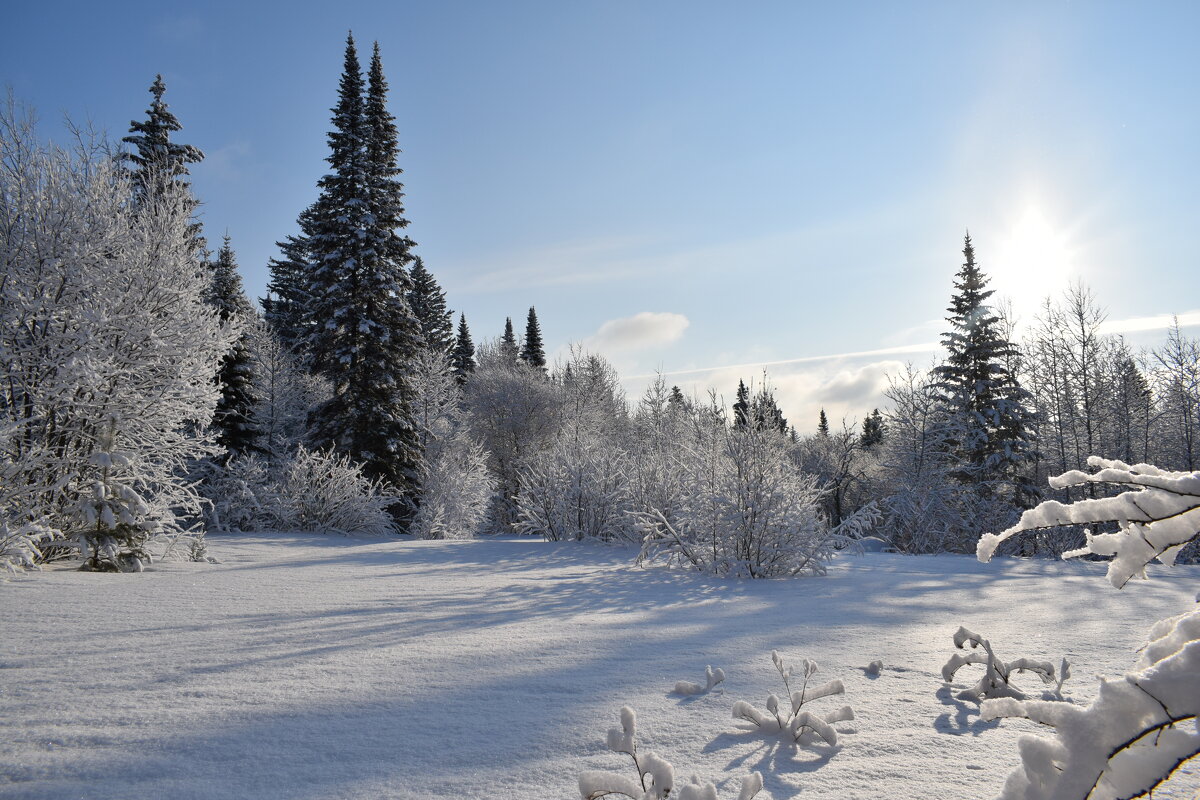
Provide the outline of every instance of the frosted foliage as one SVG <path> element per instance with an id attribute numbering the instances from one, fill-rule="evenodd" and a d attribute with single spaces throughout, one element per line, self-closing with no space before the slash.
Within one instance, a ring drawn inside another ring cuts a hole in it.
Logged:
<path id="1" fill-rule="evenodd" d="M 704 685 L 688 681 L 680 681 L 675 684 L 674 692 L 681 695 L 695 695 L 708 693 L 725 680 L 725 672 L 719 668 L 714 669 L 710 664 L 705 669 L 706 681 Z"/>
<path id="2" fill-rule="evenodd" d="M 1023 513 L 1017 524 L 998 534 L 983 534 L 976 546 L 980 561 L 989 561 L 1000 543 L 1023 532 L 1065 525 L 1116 522 L 1120 528 L 1116 533 L 1088 534 L 1085 548 L 1063 553 L 1064 558 L 1092 554 L 1111 557 L 1107 577 L 1114 587 L 1120 588 L 1133 577 L 1145 578 L 1145 567 L 1155 559 L 1171 565 L 1179 551 L 1200 533 L 1200 472 L 1171 472 L 1146 464 L 1130 465 L 1093 456 L 1087 460 L 1094 473 L 1072 470 L 1049 481 L 1055 489 L 1096 484 L 1128 489 L 1113 497 L 1083 500 L 1070 504 L 1047 501 Z"/>
<path id="3" fill-rule="evenodd" d="M 799 472 L 791 462 L 788 440 L 776 431 L 727 427 L 711 410 L 700 410 L 692 414 L 690 430 L 680 446 L 674 465 L 680 477 L 680 491 L 670 507 L 652 507 L 637 514 L 643 535 L 640 562 L 661 562 L 719 575 L 751 577 L 773 577 L 822 574 L 836 547 L 862 534 L 878 516 L 874 506 L 869 504 L 834 528 L 827 523 L 821 508 L 822 490 L 815 477 Z"/>
<path id="4" fill-rule="evenodd" d="M 620 709 L 620 725 L 609 729 L 606 738 L 607 748 L 613 752 L 627 755 L 632 759 L 636 777 L 605 771 L 587 771 L 580 774 L 578 784 L 582 800 L 596 800 L 603 797 L 624 797 L 633 800 L 662 800 L 671 796 L 696 800 L 717 800 L 716 788 L 712 783 L 702 784 L 695 778 L 673 795 L 675 777 L 673 765 L 654 752 L 639 753 L 636 741 L 637 729 L 635 712 L 627 706 Z M 758 773 L 752 773 L 743 779 L 738 800 L 751 800 L 762 789 L 762 779 Z"/>
<path id="5" fill-rule="evenodd" d="M 1008 778 L 1001 797 L 1006 800 L 1115 800 L 1142 796 L 1167 780 L 1177 766 L 1200 752 L 1200 610 L 1159 621 L 1151 629 L 1148 643 L 1133 670 L 1120 679 L 1102 681 L 1098 698 L 1084 709 L 1069 703 L 1007 699 L 986 701 L 982 707 L 982 718 L 1023 717 L 1056 729 L 1055 738 L 1024 736 L 1020 741 L 1021 766 Z"/>
<path id="6" fill-rule="evenodd" d="M 962 667 L 969 665 L 982 665 L 985 671 L 979 681 L 972 687 L 959 693 L 960 698 L 979 702 L 985 698 L 1009 697 L 1023 699 L 1026 695 L 1010 682 L 1014 674 L 1025 672 L 1036 673 L 1045 685 L 1054 687 L 1054 694 L 1061 696 L 1062 683 L 1069 677 L 1069 663 L 1064 658 L 1061 665 L 1061 678 L 1056 681 L 1054 666 L 1049 662 L 1023 658 L 1005 662 L 996 656 L 989 640 L 961 626 L 953 637 L 955 647 L 964 651 L 970 645 L 970 651 L 953 654 L 942 669 L 942 678 L 947 683 L 951 682 Z"/>
<path id="7" fill-rule="evenodd" d="M 630 457 L 621 445 L 621 433 L 628 417 L 617 372 L 602 358 L 573 346 L 566 360 L 556 364 L 551 380 L 555 391 L 558 426 L 548 448 L 527 455 L 520 475 L 520 491 L 516 498 L 518 513 L 516 528 L 520 532 L 541 535 L 550 540 L 588 540 L 611 541 L 634 539 L 635 533 L 629 513 L 632 509 L 629 487 Z"/>
<path id="8" fill-rule="evenodd" d="M 288 530 L 349 534 L 384 535 L 397 532 L 388 508 L 402 501 L 396 492 L 382 481 L 366 478 L 360 465 L 351 462 L 348 457 L 300 448 L 286 467 L 270 501 L 280 528 Z"/>
<path id="9" fill-rule="evenodd" d="M 805 659 L 796 668 L 787 663 L 777 651 L 772 651 L 772 660 L 783 681 L 785 693 L 782 699 L 773 694 L 767 698 L 765 713 L 746 701 L 736 701 L 732 710 L 733 717 L 751 724 L 766 734 L 782 734 L 796 744 L 808 744 L 819 738 L 829 745 L 836 746 L 838 741 L 837 731 L 833 727 L 837 722 L 853 720 L 855 716 L 850 706 L 842 706 L 836 710 L 820 714 L 804 708 L 807 703 L 826 697 L 844 694 L 844 683 L 839 679 L 809 686 L 818 670 L 816 662 Z M 792 690 L 793 679 L 799 680 L 799 690 Z"/>
<path id="10" fill-rule="evenodd" d="M 488 468 L 487 455 L 481 444 L 472 437 L 460 400 L 459 387 L 447 367 L 445 354 L 425 348 L 414 361 L 413 385 L 415 392 L 414 413 L 419 427 L 422 452 L 420 475 L 419 506 L 409 529 L 410 533 L 425 539 L 469 538 L 484 527 L 495 483 Z"/>
<path id="11" fill-rule="evenodd" d="M 0 461 L 22 487 L 22 517 L 10 532 L 35 522 L 59 531 L 89 554 L 92 563 L 116 567 L 109 556 L 133 553 L 167 555 L 201 517 L 202 500 L 185 477 L 189 465 L 218 451 L 205 429 L 212 419 L 220 391 L 214 379 L 219 361 L 240 333 L 233 324 L 222 326 L 216 311 L 201 300 L 209 279 L 188 229 L 194 200 L 171 182 L 133 203 L 131 186 L 99 145 L 70 152 L 38 143 L 32 123 L 18 117 L 11 104 L 0 112 L 0 264 L 0 358 L 6 378 L 0 390 L 0 425 L 11 426 Z"/>

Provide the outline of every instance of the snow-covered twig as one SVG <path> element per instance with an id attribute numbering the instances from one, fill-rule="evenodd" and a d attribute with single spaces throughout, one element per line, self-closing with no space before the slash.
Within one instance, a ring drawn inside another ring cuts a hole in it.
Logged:
<path id="1" fill-rule="evenodd" d="M 961 626 L 953 637 L 955 647 L 964 650 L 969 643 L 971 650 L 963 654 L 954 653 L 941 670 L 945 683 L 950 683 L 960 668 L 969 664 L 982 664 L 985 668 L 984 674 L 975 686 L 958 694 L 960 698 L 979 702 L 986 698 L 1008 697 L 1023 700 L 1026 695 L 1010 683 L 1013 672 L 1032 672 L 1037 674 L 1045 684 L 1056 686 L 1055 691 L 1061 695 L 1062 684 L 1069 675 L 1069 663 L 1063 658 L 1062 665 L 1062 678 L 1056 681 L 1052 663 L 1023 658 L 1005 662 L 996 657 L 989 641 Z"/>
<path id="2" fill-rule="evenodd" d="M 706 668 L 706 684 L 702 686 L 700 684 L 687 681 L 680 681 L 675 684 L 674 692 L 683 695 L 696 695 L 706 693 L 725 680 L 725 675 L 722 669 L 718 668 L 714 669 L 710 664 Z"/>
<path id="3" fill-rule="evenodd" d="M 627 754 L 632 758 L 637 775 L 636 780 L 625 775 L 602 771 L 587 771 L 579 775 L 579 787 L 582 800 L 597 800 L 604 797 L 625 797 L 634 800 L 662 800 L 671 794 L 674 784 L 674 767 L 654 752 L 639 754 L 636 744 L 636 713 L 627 705 L 620 710 L 621 726 L 608 729 L 607 747 L 614 752 Z M 683 786 L 678 795 L 679 800 L 717 800 L 716 788 L 713 783 L 701 784 L 693 777 L 691 782 Z M 743 779 L 738 800 L 751 800 L 762 789 L 762 777 L 757 773 L 752 773 Z"/>
<path id="4" fill-rule="evenodd" d="M 783 681 L 786 691 L 786 713 L 780 710 L 780 698 L 773 694 L 767 700 L 767 714 L 745 701 L 738 701 L 733 705 L 732 714 L 734 718 L 749 722 L 765 733 L 786 733 L 794 743 L 806 744 L 814 735 L 834 747 L 837 743 L 837 733 L 833 726 L 837 722 L 854 720 L 853 710 L 847 705 L 823 715 L 819 715 L 801 708 L 807 703 L 827 696 L 844 694 L 844 685 L 839 678 L 809 689 L 809 680 L 818 670 L 817 663 L 807 659 L 803 660 L 800 667 L 803 682 L 799 691 L 792 691 L 790 684 L 794 669 L 776 652 L 772 650 L 772 660 Z"/>

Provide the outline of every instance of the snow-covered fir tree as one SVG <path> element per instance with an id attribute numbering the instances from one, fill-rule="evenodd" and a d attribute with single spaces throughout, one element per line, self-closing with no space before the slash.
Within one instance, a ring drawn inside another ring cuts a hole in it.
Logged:
<path id="1" fill-rule="evenodd" d="M 830 429 L 827 417 L 824 409 L 822 407 L 819 413 L 818 434 L 824 437 L 828 437 L 830 434 Z"/>
<path id="2" fill-rule="evenodd" d="M 519 358 L 519 348 L 510 316 L 506 318 L 505 328 L 499 343 L 499 351 L 502 356 L 514 362 Z"/>
<path id="3" fill-rule="evenodd" d="M 282 241 L 276 243 L 282 255 L 269 261 L 268 268 L 271 276 L 267 285 L 268 295 L 261 301 L 265 320 L 281 343 L 290 350 L 298 352 L 305 346 L 309 333 L 305 321 L 305 311 L 309 301 L 307 279 L 311 266 L 310 240 L 315 224 L 315 210 L 311 207 L 302 212 L 298 220 L 300 233 L 288 236 Z"/>
<path id="4" fill-rule="evenodd" d="M 387 87 L 376 46 L 364 99 L 364 84 L 354 43 L 350 35 L 329 139 L 331 171 L 319 182 L 321 193 L 313 208 L 313 232 L 308 242 L 311 256 L 304 321 L 310 331 L 307 342 L 313 366 L 331 382 L 334 396 L 313 411 L 311 438 L 318 447 L 333 447 L 364 465 L 367 475 L 385 479 L 405 493 L 412 493 L 419 467 L 420 452 L 412 408 L 411 363 L 420 346 L 419 329 L 406 300 L 412 285 L 406 268 L 413 242 L 398 232 L 409 224 L 403 216 L 402 191 L 396 159 L 399 151 L 393 117 L 386 110 Z"/>
<path id="5" fill-rule="evenodd" d="M 878 408 L 864 418 L 860 440 L 860 446 L 864 449 L 869 449 L 879 444 L 883 441 L 885 433 L 885 427 L 882 414 Z"/>
<path id="6" fill-rule="evenodd" d="M 412 287 L 408 294 L 409 305 L 418 323 L 422 340 L 424 346 L 437 352 L 448 354 L 455 343 L 452 313 L 447 307 L 445 293 L 419 257 L 415 257 L 410 272 Z"/>
<path id="7" fill-rule="evenodd" d="M 134 146 L 134 152 L 122 153 L 122 160 L 130 165 L 135 189 L 141 196 L 151 189 L 155 180 L 169 181 L 183 187 L 188 185 L 180 179 L 188 173 L 187 165 L 201 162 L 205 155 L 195 146 L 171 142 L 170 134 L 182 130 L 181 124 L 162 99 L 166 88 L 160 73 L 149 89 L 153 97 L 144 121 L 131 121 L 130 134 L 121 141 Z"/>
<path id="8" fill-rule="evenodd" d="M 546 366 L 546 358 L 539 324 L 534 307 L 531 307 L 528 313 L 524 339 L 520 354 L 520 358 L 532 367 L 545 371 Z"/>
<path id="9" fill-rule="evenodd" d="M 739 380 L 735 402 L 732 407 L 733 411 L 733 424 L 735 428 L 745 428 L 749 425 L 750 413 L 750 396 L 749 389 L 742 380 Z"/>
<path id="10" fill-rule="evenodd" d="M 1027 407 L 1030 397 L 1006 367 L 1014 346 L 1001 335 L 998 327 L 999 319 L 987 303 L 994 291 L 987 288 L 988 279 L 976 263 L 973 245 L 968 234 L 964 241 L 964 262 L 956 277 L 947 320 L 952 328 L 943 335 L 943 345 L 948 353 L 946 361 L 934 370 L 941 405 L 947 417 L 958 422 L 958 432 L 948 443 L 958 462 L 953 476 L 960 482 L 977 486 L 987 494 L 995 494 L 1021 500 L 1033 495 L 1026 464 L 1032 449 L 1031 414 Z"/>
<path id="11" fill-rule="evenodd" d="M 230 238 L 227 233 L 211 267 L 210 283 L 205 294 L 206 301 L 218 311 L 222 323 L 245 329 L 222 360 L 217 379 L 221 387 L 221 395 L 213 421 L 217 440 L 232 456 L 256 449 L 255 441 L 260 434 L 253 420 L 255 403 L 253 361 L 250 351 L 250 324 L 256 320 L 256 314 L 244 292 Z"/>
<path id="12" fill-rule="evenodd" d="M 457 382 L 461 386 L 466 383 L 469 375 L 474 372 L 476 366 L 475 355 L 475 349 L 464 314 L 460 314 L 458 329 L 451 355 L 451 368 Z"/>
<path id="13" fill-rule="evenodd" d="M 761 388 L 755 395 L 751 404 L 751 414 L 754 426 L 761 430 L 775 430 L 782 434 L 786 434 L 788 430 L 788 423 L 775 399 L 773 391 L 768 383 L 764 372 L 763 384 Z"/>

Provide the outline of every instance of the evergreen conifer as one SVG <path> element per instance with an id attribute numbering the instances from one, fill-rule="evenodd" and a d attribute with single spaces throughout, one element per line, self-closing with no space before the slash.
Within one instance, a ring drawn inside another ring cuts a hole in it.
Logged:
<path id="1" fill-rule="evenodd" d="M 410 272 L 412 287 L 408 296 L 409 304 L 418 323 L 424 346 L 436 351 L 449 354 L 454 344 L 454 331 L 451 312 L 447 307 L 445 294 L 433 276 L 425 267 L 420 257 L 415 257 Z"/>
<path id="2" fill-rule="evenodd" d="M 252 422 L 255 400 L 253 388 L 254 376 L 248 333 L 243 333 L 222 360 L 217 378 L 221 386 L 221 395 L 213 418 L 217 441 L 231 454 L 240 454 L 256 449 L 254 443 L 260 432 Z M 218 311 L 222 322 L 249 323 L 255 316 L 254 310 L 244 292 L 230 238 L 227 234 L 211 267 L 210 285 L 204 299 Z"/>
<path id="3" fill-rule="evenodd" d="M 460 314 L 460 320 L 457 335 L 451 357 L 451 368 L 457 382 L 461 386 L 466 384 L 469 375 L 474 372 L 476 366 L 475 355 L 475 349 L 465 318 L 465 314 Z"/>
<path id="4" fill-rule="evenodd" d="M 545 371 L 546 367 L 546 358 L 540 329 L 535 310 L 532 306 L 528 311 L 527 323 L 523 345 L 520 354 L 520 358 L 532 367 Z"/>
<path id="5" fill-rule="evenodd" d="M 519 356 L 519 348 L 516 340 L 512 322 L 510 317 L 506 317 L 505 329 L 500 341 L 500 351 L 507 361 L 516 362 Z"/>

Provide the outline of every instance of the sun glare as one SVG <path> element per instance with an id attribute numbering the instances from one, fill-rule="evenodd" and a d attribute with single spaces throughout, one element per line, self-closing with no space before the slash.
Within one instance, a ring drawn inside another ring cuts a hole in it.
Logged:
<path id="1" fill-rule="evenodd" d="M 1039 206 L 1030 203 L 999 242 L 990 265 L 984 261 L 983 268 L 992 276 L 992 286 L 998 295 L 1010 298 L 1019 315 L 1026 317 L 1038 307 L 1045 296 L 1058 294 L 1064 286 L 1074 267 L 1072 250 L 1067 234 L 1062 229 L 1051 224 Z"/>

